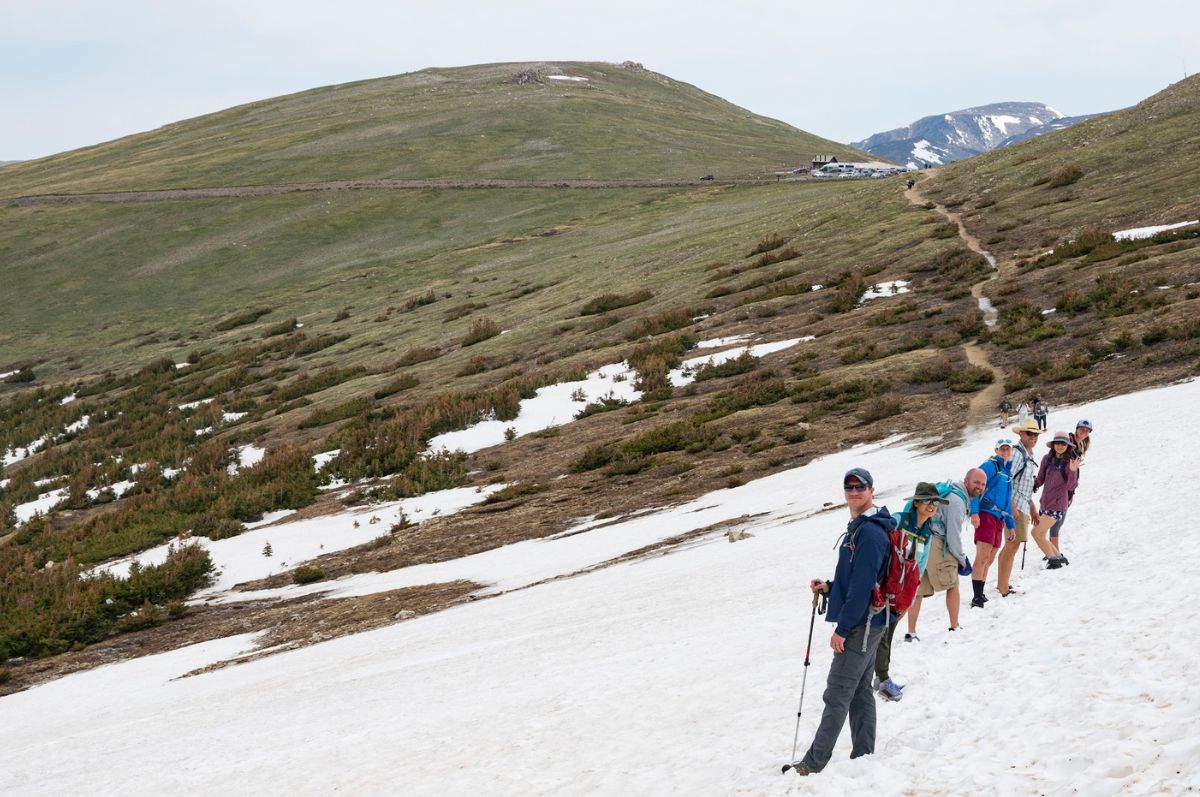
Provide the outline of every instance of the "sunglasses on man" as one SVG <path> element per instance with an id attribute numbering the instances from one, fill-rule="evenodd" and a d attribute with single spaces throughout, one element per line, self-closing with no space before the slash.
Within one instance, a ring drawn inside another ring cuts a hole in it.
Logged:
<path id="1" fill-rule="evenodd" d="M 848 482 L 844 484 L 844 491 L 849 492 L 861 492 L 868 489 L 867 485 L 857 482 Z"/>

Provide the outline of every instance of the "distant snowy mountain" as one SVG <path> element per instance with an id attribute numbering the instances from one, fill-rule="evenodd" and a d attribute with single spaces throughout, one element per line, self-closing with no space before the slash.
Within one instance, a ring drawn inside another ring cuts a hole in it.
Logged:
<path id="1" fill-rule="evenodd" d="M 1093 114 L 1059 118 L 1040 126 L 1031 126 L 1021 133 L 1013 134 L 999 143 L 995 148 L 1007 147 L 1020 142 L 1066 128 L 1085 121 L 1107 115 L 1108 112 Z"/>
<path id="2" fill-rule="evenodd" d="M 1065 127 L 1089 117 L 1069 117 L 1042 103 L 1006 102 L 970 108 L 920 119 L 909 126 L 875 134 L 851 145 L 892 161 L 920 166 L 924 163 L 938 165 L 964 159 L 1018 140 L 1020 136 L 1030 137 Z"/>

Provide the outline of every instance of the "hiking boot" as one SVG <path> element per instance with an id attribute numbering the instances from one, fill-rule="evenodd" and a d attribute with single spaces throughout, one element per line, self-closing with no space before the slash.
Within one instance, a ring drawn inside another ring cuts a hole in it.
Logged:
<path id="1" fill-rule="evenodd" d="M 985 599 L 979 597 L 975 597 L 970 601 L 970 606 L 974 608 L 983 608 L 985 603 Z"/>
<path id="2" fill-rule="evenodd" d="M 810 769 L 801 761 L 800 761 L 790 765 L 790 769 L 800 776 L 806 776 L 812 774 L 816 774 L 816 771 Z"/>
<path id="3" fill-rule="evenodd" d="M 888 678 L 880 684 L 877 690 L 880 695 L 884 698 L 891 701 L 899 701 L 903 697 L 902 689 L 892 679 Z"/>
<path id="4" fill-rule="evenodd" d="M 906 642 L 919 642 L 920 640 L 918 635 L 914 633 L 905 633 L 904 640 Z"/>
<path id="5" fill-rule="evenodd" d="M 1057 569 L 1061 568 L 1064 564 L 1063 560 L 1059 557 L 1055 557 L 1047 561 L 1047 569 Z"/>

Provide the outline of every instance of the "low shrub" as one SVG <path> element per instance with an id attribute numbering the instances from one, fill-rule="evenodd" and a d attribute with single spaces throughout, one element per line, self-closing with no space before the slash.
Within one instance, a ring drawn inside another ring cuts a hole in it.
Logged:
<path id="1" fill-rule="evenodd" d="M 396 362 L 396 367 L 405 367 L 432 360 L 440 357 L 440 352 L 437 348 L 427 347 L 413 347 L 404 353 Z"/>
<path id="2" fill-rule="evenodd" d="M 488 318 L 480 318 L 473 321 L 462 341 L 461 346 L 465 348 L 499 335 L 501 330 L 498 324 L 494 321 Z"/>
<path id="3" fill-rule="evenodd" d="M 696 367 L 692 374 L 693 381 L 697 382 L 737 375 L 752 371 L 759 363 L 761 359 L 751 354 L 748 350 L 743 352 L 737 357 L 716 364 L 710 363 L 703 363 Z"/>
<path id="4" fill-rule="evenodd" d="M 324 579 L 325 575 L 322 569 L 317 566 L 308 565 L 295 568 L 292 572 L 292 580 L 294 584 L 303 585 L 313 583 Z"/>
<path id="5" fill-rule="evenodd" d="M 988 369 L 980 366 L 970 365 L 963 369 L 954 371 L 946 378 L 946 385 L 952 392 L 966 393 L 975 392 L 994 381 L 994 374 Z"/>
<path id="6" fill-rule="evenodd" d="M 215 331 L 226 331 L 253 323 L 263 316 L 272 312 L 274 308 L 268 307 L 260 307 L 242 311 L 227 317 L 218 322 L 214 327 Z"/>
<path id="7" fill-rule="evenodd" d="M 580 316 L 600 314 L 646 301 L 654 296 L 649 290 L 639 290 L 626 294 L 607 293 L 588 300 L 581 308 L 579 312 Z"/>
<path id="8" fill-rule="evenodd" d="M 1067 186 L 1076 182 L 1083 177 L 1084 173 L 1080 167 L 1074 164 L 1070 164 L 1061 168 L 1051 176 L 1047 184 L 1050 189 Z"/>
<path id="9" fill-rule="evenodd" d="M 904 410 L 901 399 L 894 394 L 885 394 L 869 401 L 859 415 L 861 421 L 865 424 L 892 417 L 899 414 Z"/>
<path id="10" fill-rule="evenodd" d="M 375 391 L 373 395 L 374 399 L 379 400 L 419 385 L 419 380 L 410 374 L 402 374 Z"/>
<path id="11" fill-rule="evenodd" d="M 777 249 L 783 246 L 789 239 L 776 234 L 772 234 L 758 242 L 755 247 L 750 250 L 746 257 L 750 257 Z"/>

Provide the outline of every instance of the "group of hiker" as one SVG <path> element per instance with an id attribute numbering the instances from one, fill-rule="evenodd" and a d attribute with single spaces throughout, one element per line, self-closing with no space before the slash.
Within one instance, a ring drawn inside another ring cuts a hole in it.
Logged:
<path id="1" fill-rule="evenodd" d="M 1026 399 L 1021 399 L 1015 409 L 1018 425 L 1024 424 L 1031 416 L 1042 432 L 1046 431 L 1049 408 L 1040 396 L 1035 394 Z M 1008 426 L 1014 412 L 1014 407 L 1011 400 L 1005 395 L 999 403 L 998 408 L 1002 418 L 1000 426 L 1003 428 Z"/>
<path id="2" fill-rule="evenodd" d="M 1017 555 L 1031 537 L 1049 570 L 1070 564 L 1062 549 L 1062 528 L 1079 482 L 1080 471 L 1091 443 L 1092 423 L 1079 419 L 1074 432 L 1055 432 L 1041 458 L 1035 447 L 1046 430 L 1046 405 L 1034 396 L 1034 415 L 1019 414 L 1014 439 L 1005 435 L 997 440 L 992 455 L 958 481 L 920 482 L 897 516 L 874 503 L 875 483 L 867 469 L 856 467 L 845 473 L 842 485 L 851 520 L 839 543 L 837 564 L 833 580 L 812 579 L 814 620 L 821 601 L 828 621 L 836 624 L 830 643 L 834 653 L 824 694 L 824 710 L 811 746 L 803 757 L 784 767 L 804 776 L 822 771 L 830 759 L 837 739 L 848 716 L 852 742 L 851 759 L 873 753 L 875 741 L 875 693 L 885 700 L 901 700 L 904 688 L 889 677 L 893 635 L 901 621 L 906 622 L 905 643 L 920 643 L 917 627 L 923 600 L 944 591 L 950 632 L 959 631 L 960 577 L 970 576 L 973 594 L 969 606 L 983 609 L 989 601 L 984 589 L 993 563 L 996 567 L 996 591 L 1003 599 L 1020 593 L 1010 582 Z M 962 532 L 969 526 L 974 536 L 974 563 L 963 548 Z M 810 662 L 812 622 L 805 665 Z"/>

